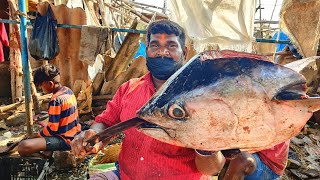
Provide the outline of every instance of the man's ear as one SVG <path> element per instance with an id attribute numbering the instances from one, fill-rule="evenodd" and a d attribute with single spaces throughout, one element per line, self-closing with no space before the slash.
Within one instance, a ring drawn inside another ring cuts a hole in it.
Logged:
<path id="1" fill-rule="evenodd" d="M 186 47 L 184 47 L 183 51 L 185 61 L 188 54 L 188 48 Z"/>
<path id="2" fill-rule="evenodd" d="M 54 87 L 55 83 L 52 81 L 48 81 L 50 85 L 50 87 Z"/>
<path id="3" fill-rule="evenodd" d="M 146 55 L 148 58 L 148 44 L 145 49 Z"/>

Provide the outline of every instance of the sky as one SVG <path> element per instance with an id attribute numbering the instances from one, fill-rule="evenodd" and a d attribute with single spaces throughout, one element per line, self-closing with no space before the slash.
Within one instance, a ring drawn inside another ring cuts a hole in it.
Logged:
<path id="1" fill-rule="evenodd" d="M 274 21 L 279 20 L 279 15 L 282 3 L 282 0 L 261 0 L 261 7 L 265 9 L 263 9 L 261 10 L 261 14 L 262 20 L 272 20 Z M 258 20 L 259 20 L 260 16 L 260 14 L 259 10 L 258 10 L 255 15 L 255 19 Z M 257 0 L 257 8 L 259 4 L 259 0 Z M 273 9 L 274 11 L 273 15 L 272 16 Z"/>
<path id="2" fill-rule="evenodd" d="M 263 20 L 271 20 L 275 21 L 279 19 L 279 15 L 282 3 L 283 0 L 260 0 L 261 1 L 261 5 L 263 9 L 261 11 L 261 19 Z M 133 1 L 138 2 L 156 6 L 163 7 L 164 1 L 165 0 L 135 0 Z M 260 14 L 259 9 L 256 13 L 255 17 L 256 21 L 260 19 Z M 257 4 L 256 8 L 259 4 L 259 0 L 257 0 L 256 0 Z M 274 9 L 273 17 L 272 14 L 272 12 Z M 168 0 L 166 1 L 171 1 L 169 0 Z M 272 18 L 270 17 L 272 16 Z"/>

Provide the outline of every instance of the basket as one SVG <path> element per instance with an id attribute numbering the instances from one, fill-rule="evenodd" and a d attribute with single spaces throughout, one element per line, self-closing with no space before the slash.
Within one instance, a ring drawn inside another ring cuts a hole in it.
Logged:
<path id="1" fill-rule="evenodd" d="M 34 157 L 0 157 L 0 175 L 1 179 L 6 180 L 41 180 L 46 179 L 47 172 L 49 168 L 49 162 L 48 160 Z"/>

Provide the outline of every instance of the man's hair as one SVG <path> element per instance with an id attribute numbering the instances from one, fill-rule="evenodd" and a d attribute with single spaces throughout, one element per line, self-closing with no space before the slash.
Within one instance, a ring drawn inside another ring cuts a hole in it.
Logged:
<path id="1" fill-rule="evenodd" d="M 53 81 L 55 83 L 60 83 L 55 81 L 57 80 L 54 78 L 61 74 L 60 73 L 59 69 L 55 65 L 49 64 L 45 64 L 47 65 L 43 65 L 36 70 L 34 74 L 34 83 L 36 86 L 40 86 L 43 82 L 49 81 Z"/>
<path id="2" fill-rule="evenodd" d="M 179 41 L 182 48 L 186 47 L 185 46 L 185 32 L 183 28 L 181 26 L 174 22 L 169 20 L 160 20 L 158 21 L 153 22 L 148 26 L 147 31 L 147 42 L 149 45 L 151 33 L 152 34 L 163 33 L 170 35 L 170 34 L 174 34 L 179 37 Z"/>

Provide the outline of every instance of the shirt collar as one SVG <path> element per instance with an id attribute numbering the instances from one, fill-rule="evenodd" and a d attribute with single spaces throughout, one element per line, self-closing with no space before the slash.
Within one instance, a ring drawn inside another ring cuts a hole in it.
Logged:
<path id="1" fill-rule="evenodd" d="M 150 72 L 148 72 L 148 73 L 144 75 L 141 79 L 146 86 L 154 93 L 156 92 L 155 87 L 152 80 L 152 76 Z"/>

